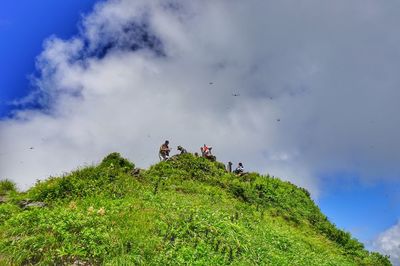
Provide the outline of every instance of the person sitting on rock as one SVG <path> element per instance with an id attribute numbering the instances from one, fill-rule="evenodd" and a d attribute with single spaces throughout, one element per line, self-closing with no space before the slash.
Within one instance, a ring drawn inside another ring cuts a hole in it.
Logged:
<path id="1" fill-rule="evenodd" d="M 204 146 L 199 149 L 201 149 L 202 157 L 206 158 L 212 161 L 215 161 L 216 159 L 216 157 L 212 155 L 211 151 L 212 149 L 212 147 L 208 147 L 205 143 Z"/>
<path id="2" fill-rule="evenodd" d="M 160 161 L 164 161 L 168 159 L 169 157 L 170 149 L 168 145 L 169 145 L 169 141 L 167 140 L 160 146 L 159 155 Z"/>
<path id="3" fill-rule="evenodd" d="M 202 156 L 207 158 L 208 157 L 211 155 L 212 155 L 211 152 L 212 147 L 208 147 L 205 143 L 204 146 L 200 148 L 202 155 Z"/>
<path id="4" fill-rule="evenodd" d="M 240 175 L 242 175 L 244 172 L 244 168 L 242 163 L 240 161 L 238 165 L 239 166 L 235 169 L 234 173 Z"/>
<path id="5" fill-rule="evenodd" d="M 180 155 L 188 153 L 186 152 L 188 151 L 181 146 L 179 146 L 178 145 L 177 150 L 180 151 Z"/>

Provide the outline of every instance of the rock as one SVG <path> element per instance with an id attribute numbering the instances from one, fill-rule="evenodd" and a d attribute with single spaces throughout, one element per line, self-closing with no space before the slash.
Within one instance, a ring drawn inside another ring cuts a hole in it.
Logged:
<path id="1" fill-rule="evenodd" d="M 25 208 L 27 204 L 31 203 L 32 201 L 29 199 L 24 199 L 20 201 L 19 200 L 18 204 L 21 208 Z"/>
<path id="2" fill-rule="evenodd" d="M 140 172 L 143 170 L 139 168 L 136 168 L 131 171 L 131 175 L 136 177 L 140 176 Z"/>
<path id="3" fill-rule="evenodd" d="M 36 207 L 42 208 L 46 206 L 46 203 L 42 202 L 33 202 L 28 204 L 23 208 Z"/>
<path id="4" fill-rule="evenodd" d="M 34 207 L 42 208 L 46 206 L 46 203 L 42 202 L 33 202 L 29 199 L 24 199 L 19 202 L 19 206 L 24 209 Z"/>
<path id="5" fill-rule="evenodd" d="M 212 155 L 208 155 L 210 156 L 204 156 L 205 158 L 213 162 L 217 161 L 216 160 L 216 156 Z"/>
<path id="6" fill-rule="evenodd" d="M 73 266 L 88 266 L 93 264 L 89 264 L 91 263 L 85 261 L 75 260 L 72 265 Z"/>

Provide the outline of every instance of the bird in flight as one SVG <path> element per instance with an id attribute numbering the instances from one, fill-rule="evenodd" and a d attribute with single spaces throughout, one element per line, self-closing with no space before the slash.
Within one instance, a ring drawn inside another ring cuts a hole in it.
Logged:
<path id="1" fill-rule="evenodd" d="M 234 93 L 233 92 L 232 96 L 236 97 L 241 95 L 238 93 Z"/>

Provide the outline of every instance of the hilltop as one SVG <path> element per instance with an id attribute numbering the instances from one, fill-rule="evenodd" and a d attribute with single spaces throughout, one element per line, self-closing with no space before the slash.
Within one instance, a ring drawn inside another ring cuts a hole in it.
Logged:
<path id="1" fill-rule="evenodd" d="M 135 168 L 135 164 L 123 158 L 117 153 L 111 153 L 98 165 L 81 168 L 61 177 L 53 177 L 38 183 L 26 192 L 17 192 L 12 182 L 2 181 L 0 190 L 0 265 L 308 265 L 368 265 L 372 266 L 391 265 L 387 257 L 375 252 L 368 252 L 361 243 L 349 234 L 335 227 L 319 209 L 306 190 L 279 179 L 254 173 L 239 176 L 226 172 L 223 164 L 186 154 L 156 164 L 145 170 Z"/>

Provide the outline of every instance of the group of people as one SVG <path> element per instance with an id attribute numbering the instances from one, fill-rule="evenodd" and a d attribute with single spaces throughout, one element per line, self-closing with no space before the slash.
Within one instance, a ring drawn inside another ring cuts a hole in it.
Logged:
<path id="1" fill-rule="evenodd" d="M 169 141 L 167 140 L 160 146 L 159 153 L 159 157 L 160 161 L 164 161 L 169 159 L 171 150 L 169 147 Z M 212 151 L 212 147 L 208 146 L 205 143 L 200 149 L 202 157 L 206 158 L 212 161 L 216 161 L 216 157 L 212 154 L 211 149 Z M 239 162 L 237 167 L 236 168 L 233 172 L 236 174 L 240 175 L 244 174 L 244 170 L 243 163 Z M 182 146 L 178 146 L 177 149 L 180 153 L 181 154 L 183 154 L 188 153 L 186 149 L 185 150 Z M 232 162 L 228 162 L 228 172 L 232 172 Z M 198 153 L 195 153 L 195 156 L 198 156 Z"/>
<path id="2" fill-rule="evenodd" d="M 169 159 L 171 150 L 169 147 L 169 141 L 167 140 L 160 146 L 159 153 L 159 157 L 160 161 L 164 161 L 168 159 Z M 215 161 L 215 156 L 213 156 L 211 152 L 212 148 L 204 144 L 204 146 L 200 148 L 202 156 L 203 157 L 210 159 L 214 159 Z M 181 154 L 183 154 L 188 153 L 186 149 L 185 150 L 182 146 L 178 146 L 177 149 L 180 153 Z M 195 156 L 198 156 L 198 153 L 195 153 Z"/>
<path id="3" fill-rule="evenodd" d="M 232 172 L 239 175 L 243 175 L 245 173 L 244 170 L 243 164 L 240 162 L 239 161 L 238 165 L 235 170 L 232 171 L 232 162 L 228 162 L 228 172 Z"/>

